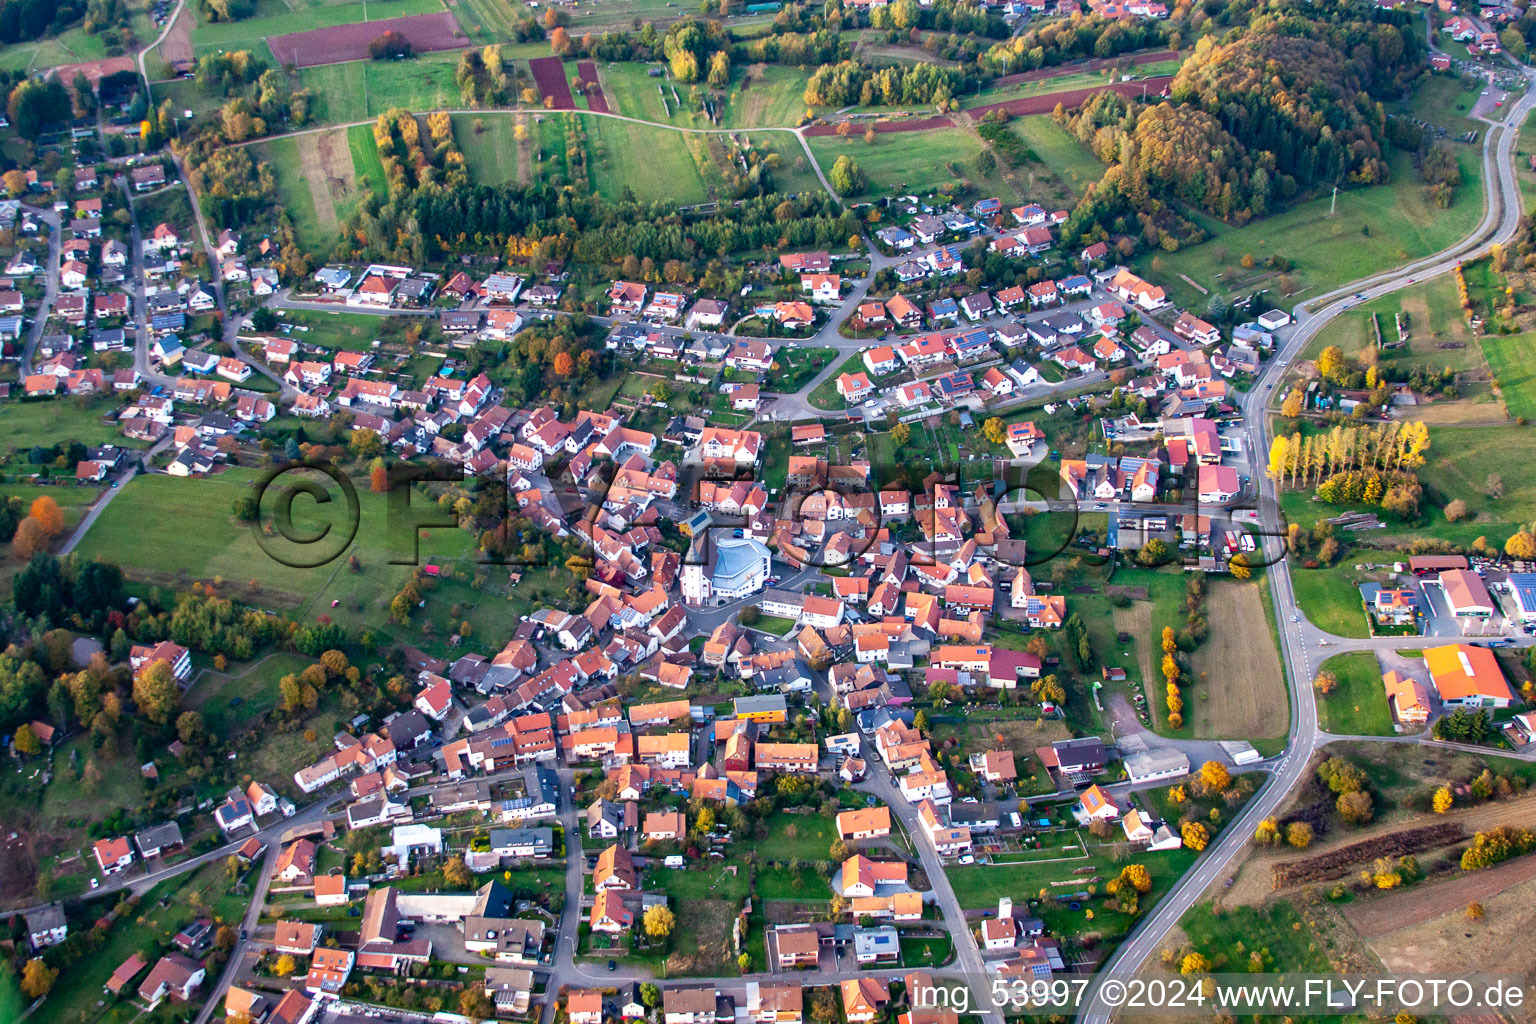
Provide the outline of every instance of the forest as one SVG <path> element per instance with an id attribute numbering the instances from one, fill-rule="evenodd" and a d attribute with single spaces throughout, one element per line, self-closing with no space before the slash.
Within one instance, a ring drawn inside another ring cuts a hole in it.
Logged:
<path id="1" fill-rule="evenodd" d="M 1383 183 L 1389 179 L 1387 121 L 1380 100 L 1402 96 L 1425 72 L 1424 42 L 1418 34 L 1386 21 L 1324 21 L 1296 16 L 1262 17 L 1222 41 L 1203 36 L 1172 82 L 1167 99 L 1145 104 L 1103 91 L 1073 112 L 1057 109 L 1057 120 L 1109 167 L 1098 187 L 1085 196 L 1063 231 L 1067 244 L 1125 232 L 1127 216 L 1139 217 L 1144 243 L 1171 249 L 1204 237 L 1179 223 L 1149 226 L 1143 211 L 1155 211 L 1159 200 L 1173 200 L 1240 226 L 1322 186 Z"/>

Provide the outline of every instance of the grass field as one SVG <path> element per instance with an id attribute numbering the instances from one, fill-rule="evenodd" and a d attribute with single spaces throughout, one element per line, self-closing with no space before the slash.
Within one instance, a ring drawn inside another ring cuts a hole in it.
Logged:
<path id="1" fill-rule="evenodd" d="M 1186 694 L 1186 718 L 1196 738 L 1225 739 L 1282 736 L 1288 733 L 1289 705 L 1286 685 L 1257 582 L 1211 581 L 1205 598 L 1211 633 L 1190 658 L 1198 682 Z"/>
<path id="2" fill-rule="evenodd" d="M 694 151 L 704 146 L 702 138 L 601 117 L 587 117 L 586 122 L 590 162 L 597 192 L 608 200 L 617 200 L 627 186 L 640 199 L 667 199 L 682 204 L 702 201 L 708 196 Z"/>
<path id="3" fill-rule="evenodd" d="M 1330 694 L 1317 696 L 1319 725 L 1329 732 L 1346 735 L 1394 735 L 1394 729 L 1376 656 L 1370 652 L 1354 652 L 1336 656 L 1325 662 L 1321 668 L 1334 674 L 1339 686 Z"/>
<path id="4" fill-rule="evenodd" d="M 730 87 L 721 94 L 697 85 L 678 84 L 669 77 L 652 77 L 648 71 L 665 65 L 634 62 L 598 63 L 599 79 L 612 112 L 676 126 L 736 128 L 794 127 L 806 110 L 803 96 L 808 76 L 802 69 L 773 65 L 755 65 L 733 68 Z M 705 99 L 711 99 L 717 106 L 718 122 L 712 122 L 703 108 Z"/>
<path id="5" fill-rule="evenodd" d="M 1091 931 L 1100 933 L 1107 940 L 1117 939 L 1129 929 L 1133 920 L 1102 899 L 1104 881 L 1118 874 L 1121 866 L 1098 847 L 1092 847 L 1090 857 L 1040 863 L 954 867 L 945 870 L 961 906 L 968 909 L 995 908 L 999 897 L 1006 896 L 1029 903 L 1032 912 L 1041 917 L 1051 935 L 1063 937 Z M 1146 865 L 1152 877 L 1153 890 L 1140 901 L 1141 914 L 1146 915 L 1155 903 L 1194 862 L 1199 855 L 1186 847 L 1172 851 L 1136 853 L 1132 861 Z M 1097 878 L 1099 895 L 1078 901 L 1078 909 L 1070 907 L 1067 894 L 1085 890 Z M 1056 897 L 1048 904 L 1035 901 L 1042 889 Z M 1076 869 L 1092 866 L 1095 874 L 1073 874 Z M 1090 920 L 1085 913 L 1091 909 L 1094 915 Z"/>
<path id="6" fill-rule="evenodd" d="M 1529 428 L 1491 427 L 1440 428 L 1431 432 L 1432 449 L 1419 477 L 1435 494 L 1437 506 L 1456 498 L 1464 499 L 1474 518 L 1456 523 L 1445 523 L 1438 513 L 1436 533 L 1467 544 L 1482 534 L 1499 543 L 1522 524 L 1530 522 L 1532 508 L 1536 508 L 1536 472 L 1526 460 L 1512 459 L 1510 453 L 1527 449 L 1532 442 Z M 1491 474 L 1502 479 L 1502 497 L 1489 497 L 1485 486 Z"/>
<path id="7" fill-rule="evenodd" d="M 1521 193 L 1523 210 L 1528 213 L 1536 209 L 1536 170 L 1531 167 L 1529 159 L 1536 151 L 1536 113 L 1532 113 L 1521 128 L 1516 145 L 1514 159 L 1517 181 Z"/>
<path id="8" fill-rule="evenodd" d="M 796 858 L 803 860 L 824 860 L 828 858 L 831 844 L 837 837 L 835 821 L 813 814 L 790 814 L 783 811 L 777 811 L 765 821 L 768 829 L 767 838 L 753 841 L 753 848 L 761 859 L 786 861 Z"/>
<path id="9" fill-rule="evenodd" d="M 1194 906 L 1181 919 L 1180 926 L 1192 945 L 1214 963 L 1213 970 L 1235 972 L 1249 969 L 1248 958 L 1254 951 L 1264 958 L 1269 970 L 1292 971 L 1331 971 L 1333 967 L 1324 951 L 1319 948 L 1315 936 L 1290 904 L 1282 901 L 1260 908 L 1243 906 L 1225 907 L 1217 914 L 1209 903 Z"/>
<path id="10" fill-rule="evenodd" d="M 996 170 L 984 177 L 978 174 L 975 163 L 984 146 L 980 139 L 957 128 L 880 135 L 872 145 L 858 136 L 820 136 L 809 139 L 812 152 L 824 172 L 829 172 L 838 156 L 847 154 L 862 168 L 870 183 L 864 195 L 876 195 L 904 191 L 923 191 L 963 180 L 971 181 L 983 194 L 1014 199 L 1014 193 Z"/>
<path id="11" fill-rule="evenodd" d="M 1286 304 L 1319 294 L 1348 281 L 1438 251 L 1469 232 L 1483 214 L 1480 150 L 1466 146 L 1458 148 L 1463 180 L 1450 210 L 1437 210 L 1427 198 L 1407 154 L 1394 149 L 1390 161 L 1392 177 L 1388 185 L 1340 191 L 1335 216 L 1329 217 L 1330 196 L 1323 195 L 1237 229 L 1209 222 L 1216 232 L 1211 240 L 1173 253 L 1147 254 L 1137 259 L 1138 268 L 1163 283 L 1177 303 L 1203 308 L 1207 297 L 1178 278 L 1186 274 L 1202 286 L 1232 296 L 1261 286 L 1276 289 L 1272 297 L 1279 303 L 1278 274 L 1263 269 L 1263 263 L 1275 253 L 1293 262 L 1297 291 Z M 1239 268 L 1240 258 L 1251 253 L 1260 265 L 1252 271 Z M 1151 267 L 1152 259 L 1159 259 L 1158 270 Z"/>
<path id="12" fill-rule="evenodd" d="M 1530 419 L 1536 419 L 1536 336 L 1526 335 L 1496 336 L 1481 339 L 1481 349 L 1499 389 L 1506 410 L 1511 417 Z"/>
<path id="13" fill-rule="evenodd" d="M 1342 564 L 1328 568 L 1311 569 L 1297 568 L 1291 576 L 1298 607 L 1311 623 L 1336 635 L 1350 637 L 1369 637 L 1369 629 L 1359 592 L 1351 577 L 1351 570 Z"/>
<path id="14" fill-rule="evenodd" d="M 230 666 L 227 673 L 206 669 L 187 692 L 184 702 L 185 706 L 200 711 L 211 732 L 226 737 L 243 720 L 257 717 L 280 705 L 279 681 L 285 674 L 298 673 L 314 662 L 297 654 L 275 653 L 247 666 Z"/>
<path id="15" fill-rule="evenodd" d="M 266 45 L 266 38 L 292 33 L 419 14 L 436 13 L 445 9 L 441 0 L 376 0 L 372 3 L 326 3 L 294 9 L 281 0 L 263 0 L 257 6 L 256 16 L 237 21 L 212 23 L 199 19 L 190 32 L 196 55 L 221 50 L 251 50 L 270 62 L 271 54 Z"/>
<path id="16" fill-rule="evenodd" d="M 388 191 L 387 181 L 373 136 L 371 126 L 361 125 L 347 129 L 347 140 L 355 173 L 358 177 L 367 179 L 375 195 L 381 197 L 386 196 Z"/>
<path id="17" fill-rule="evenodd" d="M 368 349 L 379 334 L 382 318 L 375 315 L 347 312 L 330 312 L 285 309 L 279 313 L 280 324 L 308 327 L 306 331 L 294 331 L 291 336 L 306 343 L 333 349 L 360 351 Z"/>
<path id="18" fill-rule="evenodd" d="M 76 440 L 87 445 L 98 445 L 111 441 L 120 445 L 132 446 L 132 442 L 125 443 L 112 424 L 102 422 L 102 416 L 111 410 L 111 403 L 69 398 L 60 398 L 48 401 L 10 402 L 0 405 L 0 442 L 11 450 L 23 453 L 34 446 L 49 446 L 62 441 Z"/>
<path id="19" fill-rule="evenodd" d="M 252 527 L 231 518 L 231 506 L 260 475 L 250 470 L 231 470 L 208 479 L 184 480 L 166 476 L 140 476 L 130 483 L 93 525 L 78 549 L 83 557 L 106 557 L 121 564 L 131 578 L 172 585 L 184 579 L 224 577 L 240 597 L 259 605 L 297 612 L 324 607 L 341 625 L 377 624 L 385 619 L 388 604 L 410 571 L 408 566 L 387 564 L 387 558 L 408 553 L 391 540 L 384 496 L 358 486 L 360 510 L 355 538 L 334 561 L 316 568 L 295 568 L 278 562 L 259 546 Z M 472 539 L 461 530 L 423 531 L 421 556 L 447 561 L 467 554 Z M 295 528 L 310 532 L 328 521 L 339 530 L 346 526 L 345 505 L 325 506 L 339 514 L 328 520 L 307 498 L 294 502 Z M 145 521 L 178 522 L 178 541 L 173 546 L 142 526 Z M 361 571 L 352 573 L 345 568 L 348 553 L 358 555 Z M 250 590 L 251 580 L 259 582 L 259 590 Z M 340 601 L 338 608 L 328 608 L 333 599 Z"/>
<path id="20" fill-rule="evenodd" d="M 306 167 L 300 153 L 298 137 L 283 137 L 252 146 L 252 157 L 260 164 L 270 165 L 274 169 L 280 203 L 292 221 L 300 243 L 312 249 L 326 249 L 334 239 L 334 211 L 329 211 L 333 230 L 323 234 L 314 192 L 309 182 L 309 175 L 316 173 L 316 169 Z"/>
<path id="21" fill-rule="evenodd" d="M 1056 198 L 1064 202 L 1071 196 L 1080 196 L 1088 186 L 1101 178 L 1105 169 L 1104 165 L 1060 126 L 1047 116 L 1033 116 L 1012 119 L 1010 129 L 1028 144 L 1031 150 L 1045 166 L 1030 164 L 1015 170 L 1027 187 L 1056 185 Z"/>
<path id="22" fill-rule="evenodd" d="M 774 191 L 791 194 L 808 193 L 825 193 L 814 169 L 797 139 L 787 133 L 771 132 L 742 133 L 741 137 L 754 147 L 777 157 L 777 164 L 772 168 L 771 177 Z"/>
<path id="23" fill-rule="evenodd" d="M 460 0 L 451 7 L 455 19 L 464 30 L 469 42 L 480 45 L 511 39 L 514 32 L 514 20 L 511 16 L 511 5 L 501 3 L 496 0 Z"/>
<path id="24" fill-rule="evenodd" d="M 1305 358 L 1314 359 L 1326 347 L 1337 344 L 1346 355 L 1355 356 L 1375 341 L 1371 327 L 1371 314 L 1377 315 L 1385 342 L 1405 341 L 1404 347 L 1385 349 L 1379 353 L 1382 364 L 1408 368 L 1418 366 L 1438 370 L 1448 367 L 1458 372 L 1480 370 L 1485 366 L 1475 339 L 1462 314 L 1453 278 L 1447 274 L 1412 285 L 1386 296 L 1364 302 L 1340 314 L 1319 331 L 1303 352 Z M 1407 314 L 1407 338 L 1398 337 L 1394 319 L 1399 312 Z"/>
<path id="25" fill-rule="evenodd" d="M 518 181 L 518 145 L 514 133 L 516 116 L 511 115 L 490 114 L 486 115 L 457 115 L 453 118 L 455 139 L 464 154 L 471 177 L 476 182 L 488 184 L 502 184 Z"/>
<path id="26" fill-rule="evenodd" d="M 302 68 L 298 72 L 301 85 L 315 91 L 322 99 L 316 118 L 321 123 L 348 123 L 369 119 L 391 108 L 402 107 L 417 112 L 461 105 L 461 95 L 454 76 L 458 54 L 454 51 L 439 51 L 420 55 L 412 60 L 391 62 L 355 61 Z M 416 0 L 389 0 L 390 4 Z"/>

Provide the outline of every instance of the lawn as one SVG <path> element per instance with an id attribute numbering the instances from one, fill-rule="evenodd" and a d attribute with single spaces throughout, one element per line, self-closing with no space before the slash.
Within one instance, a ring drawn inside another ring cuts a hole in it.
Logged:
<path id="1" fill-rule="evenodd" d="M 1482 339 L 1481 348 L 1503 400 L 1504 406 L 1510 416 L 1527 420 L 1536 419 L 1536 336 L 1527 334 L 1510 336 L 1495 336 Z"/>
<path id="2" fill-rule="evenodd" d="M 1458 147 L 1463 182 L 1449 211 L 1435 208 L 1417 178 L 1408 153 L 1392 150 L 1390 184 L 1339 191 L 1335 216 L 1329 217 L 1330 195 L 1325 194 L 1239 228 L 1210 223 L 1216 234 L 1209 241 L 1171 253 L 1145 254 L 1137 259 L 1137 268 L 1165 285 L 1177 303 L 1203 308 L 1208 297 L 1179 279 L 1181 274 L 1230 297 L 1257 287 L 1273 288 L 1278 302 L 1278 273 L 1265 269 L 1264 262 L 1275 254 L 1291 261 L 1297 289 L 1287 304 L 1328 291 L 1346 282 L 1442 250 L 1471 231 L 1483 214 L 1481 151 L 1476 147 Z M 1259 265 L 1250 271 L 1239 267 L 1240 259 L 1251 254 Z"/>
<path id="3" fill-rule="evenodd" d="M 762 616 L 753 624 L 752 628 L 771 633 L 778 636 L 783 636 L 796 626 L 796 620 L 772 616 Z"/>
<path id="4" fill-rule="evenodd" d="M 273 168 L 277 185 L 279 203 L 292 221 L 300 243 L 311 249 L 326 250 L 335 239 L 334 230 L 322 232 L 311 176 L 318 173 L 317 169 L 306 166 L 299 152 L 299 137 L 283 137 L 252 146 L 252 159 Z"/>
<path id="5" fill-rule="evenodd" d="M 756 870 L 755 883 L 757 893 L 762 899 L 801 901 L 821 901 L 827 899 L 830 894 L 829 882 L 810 867 L 802 867 L 799 872 L 794 872 L 785 867 L 763 867 Z"/>
<path id="6" fill-rule="evenodd" d="M 1334 968 L 1315 935 L 1289 902 L 1277 901 L 1261 907 L 1224 906 L 1218 914 L 1211 904 L 1197 904 L 1185 913 L 1179 924 L 1195 950 L 1202 952 L 1211 962 L 1213 971 L 1231 973 L 1250 971 L 1249 957 L 1257 953 L 1264 961 L 1264 971 L 1306 971 L 1332 973 Z"/>
<path id="7" fill-rule="evenodd" d="M 763 381 L 763 390 L 772 392 L 793 393 L 803 386 L 825 367 L 826 362 L 836 356 L 837 350 L 830 348 L 796 348 L 780 347 L 774 357 L 775 369 L 771 369 Z"/>
<path id="8" fill-rule="evenodd" d="M 253 528 L 232 518 L 231 506 L 261 475 L 253 470 L 232 469 L 211 478 L 190 480 L 158 475 L 136 477 L 97 520 L 78 548 L 83 557 L 105 557 L 121 564 L 132 579 L 179 587 L 193 578 L 229 580 L 226 592 L 255 604 L 303 613 L 324 608 L 342 625 L 352 627 L 383 622 L 390 602 L 412 568 L 386 564 L 389 557 L 409 557 L 409 547 L 392 539 L 383 495 L 357 485 L 360 509 L 356 535 L 333 561 L 315 568 L 296 568 L 280 563 L 259 546 Z M 327 523 L 343 531 L 347 519 L 337 486 L 331 482 L 333 520 L 304 496 L 294 502 L 295 530 L 311 531 Z M 473 539 L 460 530 L 422 531 L 421 555 L 447 561 L 469 554 Z M 179 543 L 166 545 L 161 535 L 143 528 L 145 522 L 176 522 Z M 314 556 L 283 545 L 281 553 L 292 561 Z M 354 553 L 359 558 L 359 572 L 347 570 L 347 558 Z M 263 505 L 269 508 L 276 491 Z"/>
<path id="9" fill-rule="evenodd" d="M 1291 577 L 1298 607 L 1312 624 L 1339 636 L 1364 638 L 1370 635 L 1362 600 L 1348 565 L 1341 564 L 1326 568 L 1310 569 L 1298 567 L 1293 569 Z"/>
<path id="10" fill-rule="evenodd" d="M 135 445 L 122 438 L 112 423 L 103 422 L 102 417 L 116 407 L 110 400 L 82 398 L 58 398 L 52 400 L 30 401 L 11 401 L 0 405 L 0 433 L 4 439 L 2 443 L 12 451 L 24 453 L 34 446 L 50 447 L 56 443 L 74 440 L 90 447 L 110 442 L 126 447 Z"/>
<path id="11" fill-rule="evenodd" d="M 1058 198 L 1081 195 L 1088 185 L 1095 183 L 1102 177 L 1105 166 L 1063 128 L 1047 115 L 1014 118 L 1010 123 L 1011 130 L 1026 142 L 1045 168 L 1042 177 L 1049 178 L 1053 173 L 1065 193 L 1057 192 Z M 1037 174 L 1036 168 L 1031 165 L 1017 170 L 1022 179 L 1034 184 Z"/>
<path id="12" fill-rule="evenodd" d="M 387 196 L 388 184 L 370 124 L 347 128 L 347 139 L 355 174 L 360 178 L 366 178 L 374 194 L 381 198 Z"/>
<path id="13" fill-rule="evenodd" d="M 847 137 L 817 136 L 809 140 L 812 152 L 824 172 L 829 172 L 838 156 L 846 154 L 856 162 L 867 176 L 869 184 L 863 195 L 878 195 L 941 188 L 960 181 L 970 181 L 985 195 L 1000 196 L 1011 202 L 1016 196 L 997 170 L 986 176 L 980 175 L 976 167 L 977 158 L 985 147 L 979 138 L 959 128 L 879 135 L 873 144 L 865 142 L 861 136 L 851 134 Z"/>
<path id="14" fill-rule="evenodd" d="M 767 837 L 753 841 L 753 848 L 761 860 L 788 861 L 798 858 L 803 861 L 828 860 L 831 844 L 838 838 L 834 821 L 814 814 L 791 814 L 781 810 L 775 812 L 766 819 Z"/>
<path id="15" fill-rule="evenodd" d="M 230 667 L 225 673 L 206 668 L 188 691 L 184 700 L 185 706 L 201 713 L 211 734 L 226 736 L 243 721 L 257 717 L 280 705 L 279 681 L 284 675 L 298 673 L 314 662 L 297 654 L 275 653 L 250 665 Z"/>
<path id="16" fill-rule="evenodd" d="M 517 182 L 519 161 L 518 144 L 515 135 L 515 124 L 520 115 L 458 115 L 453 118 L 455 139 L 464 155 L 471 178 L 478 183 L 497 185 Z"/>
<path id="17" fill-rule="evenodd" d="M 454 78 L 458 51 L 439 51 L 420 55 L 411 60 L 382 63 L 371 61 L 353 61 L 302 68 L 298 72 L 301 86 L 311 89 L 322 98 L 316 117 L 319 122 L 343 124 L 366 120 L 392 108 L 401 107 L 417 112 L 461 105 L 461 94 Z M 389 0 L 410 3 L 414 0 Z"/>
<path id="18" fill-rule="evenodd" d="M 703 201 L 709 195 L 691 146 L 702 146 L 702 140 L 675 132 L 601 117 L 590 117 L 585 119 L 594 185 L 599 194 L 610 201 L 618 200 L 627 187 L 640 200 L 666 199 L 681 204 Z"/>
<path id="19" fill-rule="evenodd" d="M 1335 656 L 1324 663 L 1320 669 L 1334 673 L 1339 686 L 1329 695 L 1317 694 L 1318 724 L 1327 731 L 1344 735 L 1394 735 L 1393 723 L 1376 656 L 1370 652 L 1354 652 Z"/>
<path id="20" fill-rule="evenodd" d="M 0 964 L 0 1020 L 16 1021 L 20 1019 L 28 1003 L 20 991 L 15 972 L 8 961 Z"/>
<path id="21" fill-rule="evenodd" d="M 222 50 L 251 50 L 271 64 L 271 54 L 265 45 L 268 37 L 358 23 L 443 11 L 441 0 L 390 0 L 386 3 L 374 2 L 372 11 L 366 2 L 303 7 L 295 10 L 275 0 L 268 0 L 258 6 L 256 16 L 240 20 L 212 23 L 198 19 L 191 31 L 191 38 L 196 55 Z"/>
<path id="22" fill-rule="evenodd" d="M 947 962 L 953 954 L 953 941 L 949 935 L 934 937 L 904 937 L 900 939 L 902 965 L 910 968 L 939 966 Z"/>

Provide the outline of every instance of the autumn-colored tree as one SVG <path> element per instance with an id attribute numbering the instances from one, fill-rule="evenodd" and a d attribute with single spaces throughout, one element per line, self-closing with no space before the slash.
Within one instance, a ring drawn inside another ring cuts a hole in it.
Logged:
<path id="1" fill-rule="evenodd" d="M 1484 910 L 1483 906 L 1480 902 L 1474 901 L 1468 904 L 1465 911 L 1466 917 L 1470 920 L 1476 920 L 1481 919 L 1484 915 Z"/>
<path id="2" fill-rule="evenodd" d="M 1221 792 L 1230 786 L 1231 778 L 1229 771 L 1220 761 L 1208 760 L 1202 764 L 1199 773 L 1200 780 L 1209 792 Z"/>
<path id="3" fill-rule="evenodd" d="M 443 875 L 445 884 L 457 890 L 464 890 L 472 888 L 474 884 L 474 875 L 462 859 L 451 859 L 443 866 Z"/>
<path id="4" fill-rule="evenodd" d="M 133 698 L 141 713 L 151 721 L 162 724 L 171 720 L 180 705 L 180 689 L 168 661 L 158 660 L 138 674 L 133 683 Z"/>
<path id="5" fill-rule="evenodd" d="M 49 537 L 56 536 L 64 530 L 64 519 L 62 511 L 56 500 L 52 496 L 44 495 L 36 498 L 32 503 L 29 510 L 29 517 L 38 520 Z"/>
<path id="6" fill-rule="evenodd" d="M 375 465 L 370 471 L 370 491 L 374 493 L 386 493 L 389 489 L 389 478 L 387 468 L 381 463 Z"/>
<path id="7" fill-rule="evenodd" d="M 1449 786 L 1442 786 L 1434 792 L 1432 799 L 1432 807 L 1435 813 L 1445 813 L 1454 805 L 1454 796 Z"/>
<path id="8" fill-rule="evenodd" d="M 555 357 L 553 361 L 553 369 L 556 374 L 562 377 L 569 377 L 574 373 L 575 367 L 574 360 L 570 354 L 566 352 L 560 352 Z"/>
<path id="9" fill-rule="evenodd" d="M 176 720 L 177 735 L 181 742 L 188 746 L 195 746 L 201 743 L 206 737 L 206 730 L 204 720 L 201 714 L 196 711 L 187 711 L 180 714 Z"/>
<path id="10" fill-rule="evenodd" d="M 644 913 L 642 923 L 646 933 L 650 938 L 663 939 L 670 935 L 675 927 L 676 922 L 675 915 L 666 905 L 657 904 L 646 909 Z"/>
<path id="11" fill-rule="evenodd" d="M 983 431 L 987 439 L 994 444 L 1002 444 L 1006 438 L 1006 427 L 1003 421 L 997 417 L 991 417 L 984 422 Z"/>
<path id="12" fill-rule="evenodd" d="M 275 975 L 281 978 L 285 978 L 293 974 L 297 966 L 295 959 L 292 955 L 286 953 L 279 956 L 273 965 L 272 970 Z"/>
<path id="13" fill-rule="evenodd" d="M 1536 536 L 1528 531 L 1522 530 L 1511 536 L 1506 542 L 1504 548 L 1506 554 L 1515 559 L 1526 561 L 1536 559 Z"/>
<path id="14" fill-rule="evenodd" d="M 1336 804 L 1336 809 L 1345 820 L 1356 825 L 1364 825 L 1372 819 L 1374 814 L 1373 800 L 1368 792 L 1359 790 L 1340 794 Z"/>
<path id="15" fill-rule="evenodd" d="M 911 436 L 911 429 L 909 425 L 905 423 L 899 422 L 892 429 L 891 434 L 891 438 L 894 445 L 899 448 L 904 447 L 910 442 Z"/>
<path id="16" fill-rule="evenodd" d="M 1245 580 L 1251 577 L 1251 570 L 1249 560 L 1246 554 L 1239 552 L 1230 559 L 1228 565 L 1229 572 L 1236 580 Z"/>
<path id="17" fill-rule="evenodd" d="M 1181 833 L 1184 845 L 1197 852 L 1201 851 L 1209 844 L 1209 833 L 1204 824 L 1196 821 L 1186 823 L 1182 826 Z"/>
<path id="18" fill-rule="evenodd" d="M 1347 370 L 1347 361 L 1341 348 L 1335 344 L 1325 348 L 1319 355 L 1316 361 L 1316 367 L 1319 373 L 1326 379 L 1331 381 L 1335 380 Z"/>
<path id="19" fill-rule="evenodd" d="M 1255 830 L 1254 838 L 1255 842 L 1261 845 L 1275 845 L 1280 839 L 1280 831 L 1277 821 L 1271 817 L 1261 821 Z"/>
<path id="20" fill-rule="evenodd" d="M 1198 952 L 1191 952 L 1183 957 L 1180 966 L 1181 974 L 1189 974 L 1202 973 L 1210 970 L 1211 965 L 1208 959 Z"/>
<path id="21" fill-rule="evenodd" d="M 1131 886 L 1138 892 L 1144 894 L 1149 892 L 1152 887 L 1152 878 L 1147 868 L 1141 864 L 1133 864 L 1123 867 L 1119 877 L 1122 884 Z"/>
<path id="22" fill-rule="evenodd" d="M 41 751 L 41 746 L 38 737 L 30 725 L 24 723 L 18 728 L 13 736 L 13 747 L 18 753 L 29 756 L 38 755 Z"/>
<path id="23" fill-rule="evenodd" d="M 1314 689 L 1320 694 L 1325 696 L 1334 692 L 1338 686 L 1338 677 L 1331 671 L 1324 669 L 1318 672 L 1314 680 Z"/>
<path id="24" fill-rule="evenodd" d="M 1164 626 L 1161 636 L 1161 645 L 1163 652 L 1167 655 L 1172 655 L 1177 649 L 1176 635 L 1171 626 Z"/>
<path id="25" fill-rule="evenodd" d="M 1286 833 L 1286 842 L 1294 848 L 1305 849 L 1311 842 L 1313 838 L 1313 829 L 1307 822 L 1297 821 L 1287 826 Z"/>
<path id="26" fill-rule="evenodd" d="M 38 520 L 29 517 L 22 520 L 18 525 L 12 540 L 13 553 L 22 561 L 29 560 L 33 554 L 45 549 L 47 544 L 47 532 Z"/>
<path id="27" fill-rule="evenodd" d="M 59 973 L 57 969 L 51 968 L 40 958 L 31 958 L 24 966 L 20 983 L 21 991 L 30 999 L 39 999 L 50 992 Z"/>

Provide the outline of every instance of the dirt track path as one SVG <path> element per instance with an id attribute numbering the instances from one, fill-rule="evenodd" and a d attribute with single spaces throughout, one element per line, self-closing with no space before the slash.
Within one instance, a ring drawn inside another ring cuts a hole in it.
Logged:
<path id="1" fill-rule="evenodd" d="M 1344 916 L 1361 937 L 1368 939 L 1401 929 L 1425 923 L 1466 907 L 1469 903 L 1486 899 L 1514 885 L 1536 878 L 1536 856 L 1525 856 L 1494 868 L 1466 873 L 1458 877 L 1349 906 L 1343 909 Z"/>

